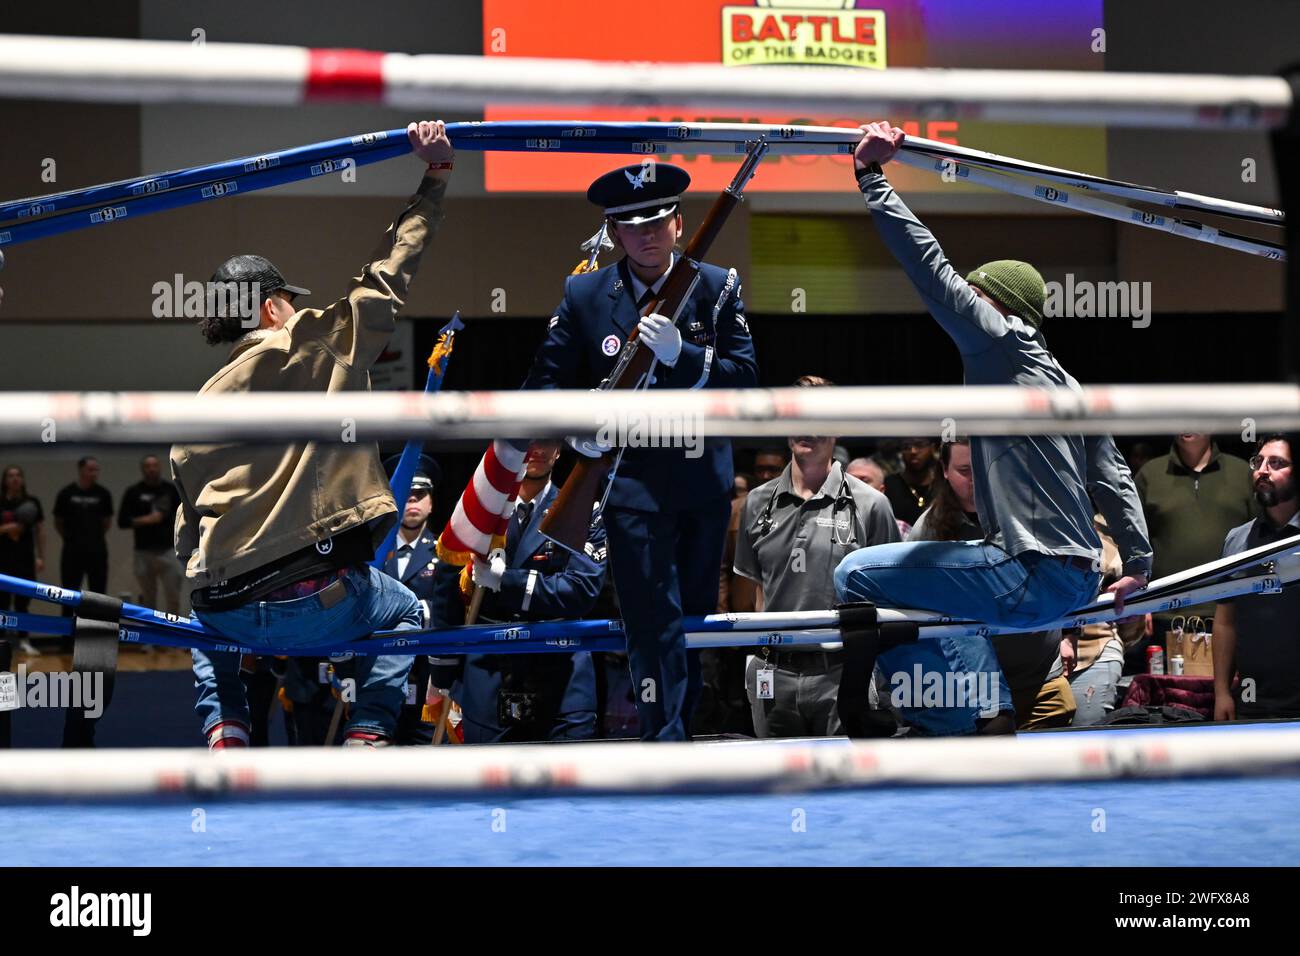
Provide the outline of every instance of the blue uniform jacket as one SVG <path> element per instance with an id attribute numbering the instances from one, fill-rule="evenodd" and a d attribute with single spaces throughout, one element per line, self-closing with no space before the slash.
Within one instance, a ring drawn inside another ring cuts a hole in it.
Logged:
<path id="1" fill-rule="evenodd" d="M 626 260 L 593 272 L 567 278 L 564 297 L 550 324 L 524 388 L 589 388 L 597 386 L 611 371 L 621 349 L 640 319 Z M 744 312 L 737 272 L 701 263 L 701 277 L 677 322 L 683 338 L 683 349 L 674 368 L 656 367 L 654 388 L 737 388 L 757 385 L 757 363 Z M 609 498 L 610 506 L 653 512 L 689 511 L 712 499 L 730 498 L 733 482 L 731 443 L 727 438 L 704 438 L 686 422 L 688 447 L 627 447 Z M 638 423 L 627 423 L 630 434 Z"/>
<path id="2" fill-rule="evenodd" d="M 513 517 L 507 534 L 506 549 L 507 569 L 502 578 L 500 591 L 486 593 L 481 612 L 482 621 L 540 620 L 581 618 L 591 610 L 603 586 L 606 567 L 606 534 L 600 518 L 593 519 L 583 557 L 576 556 L 542 536 L 540 529 L 541 520 L 557 496 L 559 490 L 553 484 L 533 501 L 533 508 L 527 524 L 521 528 Z"/>
<path id="3" fill-rule="evenodd" d="M 383 569 L 386 574 L 401 581 L 422 601 L 429 601 L 433 594 L 434 582 L 434 574 L 437 564 L 435 545 L 436 537 L 425 528 L 415 542 L 404 572 L 399 578 L 396 547 L 401 543 L 400 538 L 396 541 L 393 553 L 386 561 Z"/>
<path id="4" fill-rule="evenodd" d="M 598 517 L 593 520 L 583 556 L 573 555 L 542 536 L 538 526 L 559 492 L 553 485 L 537 498 L 527 525 L 521 529 L 514 517 L 508 527 L 506 547 L 507 567 L 499 592 L 486 592 L 480 612 L 480 623 L 526 620 L 579 619 L 590 612 L 602 589 L 607 566 L 605 529 Z M 458 590 L 459 568 L 439 563 L 434 576 L 431 609 L 432 626 L 439 628 L 464 625 L 465 609 Z M 435 685 L 448 688 L 462 671 L 464 658 L 458 657 L 433 657 Z"/>

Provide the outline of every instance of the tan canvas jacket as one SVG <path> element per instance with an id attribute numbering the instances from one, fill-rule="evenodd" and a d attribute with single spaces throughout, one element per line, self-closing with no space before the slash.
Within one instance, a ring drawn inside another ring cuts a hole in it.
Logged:
<path id="1" fill-rule="evenodd" d="M 288 445 L 174 445 L 170 453 L 172 474 L 183 500 L 175 522 L 175 548 L 194 587 L 205 587 L 261 567 L 317 542 L 369 522 L 376 547 L 396 518 L 397 509 L 374 443 L 299 443 Z M 428 176 L 389 229 L 360 276 L 353 278 L 345 296 L 324 310 L 306 309 L 296 313 L 281 329 L 252 331 L 234 343 L 228 363 L 203 386 L 199 393 L 302 391 L 334 392 L 370 389 L 370 369 L 388 343 L 423 253 L 441 220 L 445 183 Z M 275 415 L 275 395 L 266 395 L 265 415 Z"/>

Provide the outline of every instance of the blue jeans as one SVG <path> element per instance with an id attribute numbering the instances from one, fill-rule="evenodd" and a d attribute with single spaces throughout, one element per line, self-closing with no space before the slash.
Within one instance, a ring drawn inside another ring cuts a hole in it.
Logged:
<path id="1" fill-rule="evenodd" d="M 1015 721 L 1012 695 L 991 642 L 986 638 L 954 638 L 949 637 L 921 641 L 892 648 L 879 654 L 877 665 L 889 688 L 890 700 L 907 726 L 925 736 L 961 736 L 977 733 L 978 721 L 1006 713 Z"/>
<path id="2" fill-rule="evenodd" d="M 869 601 L 880 607 L 925 610 L 999 626 L 1016 626 L 1030 632 L 1095 599 L 1100 581 L 1099 574 L 1074 568 L 1059 560 L 1031 552 L 1013 556 L 997 546 L 980 541 L 923 541 L 885 544 L 861 549 L 846 556 L 833 573 L 836 592 L 839 601 Z M 883 652 L 877 662 L 888 681 L 901 674 L 893 687 L 905 692 L 909 703 L 916 700 L 914 687 L 918 674 L 928 681 L 932 672 L 947 683 L 947 674 L 982 676 L 989 700 L 982 707 L 941 705 L 898 707 L 906 722 L 929 735 L 956 735 L 974 733 L 976 720 L 993 704 L 1001 711 L 1012 711 L 1011 695 L 992 646 L 986 637 L 929 639 Z"/>
<path id="3" fill-rule="evenodd" d="M 1037 630 L 1096 598 L 1100 583 L 1100 573 L 1076 568 L 1049 556 L 1028 552 L 1013 556 L 997 546 L 979 541 L 921 541 L 885 544 L 861 549 L 846 556 L 834 571 L 835 590 L 839 601 L 869 601 L 881 607 L 926 610 L 992 625 Z"/>
<path id="4" fill-rule="evenodd" d="M 1099 724 L 1116 707 L 1117 687 L 1123 665 L 1121 661 L 1107 661 L 1093 664 L 1085 670 L 1072 676 L 1069 682 L 1076 701 L 1076 711 L 1072 722 L 1072 726 L 1091 726 Z"/>
<path id="5" fill-rule="evenodd" d="M 365 655 L 365 642 L 375 630 L 416 630 L 423 626 L 423 611 L 414 594 L 404 584 L 373 568 L 351 569 L 342 579 L 347 594 L 337 603 L 324 608 L 319 594 L 282 602 L 255 601 L 234 610 L 195 612 L 204 627 L 232 642 L 251 648 L 292 648 L 309 652 L 325 643 L 356 642 L 356 654 Z M 413 660 L 412 656 L 358 656 L 355 662 L 357 690 L 347 729 L 393 736 L 406 693 L 406 682 Z M 240 654 L 233 652 L 206 652 L 195 649 L 193 654 L 198 713 L 203 723 L 204 735 L 220 722 L 230 720 L 251 726 L 247 697 L 240 676 Z"/>

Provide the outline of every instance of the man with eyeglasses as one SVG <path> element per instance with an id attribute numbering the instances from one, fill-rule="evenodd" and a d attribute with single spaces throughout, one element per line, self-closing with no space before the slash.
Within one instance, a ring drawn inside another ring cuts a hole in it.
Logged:
<path id="1" fill-rule="evenodd" d="M 200 623 L 223 640 L 256 650 L 291 649 L 309 655 L 330 645 L 357 644 L 356 695 L 345 730 L 345 746 L 378 746 L 392 743 L 412 658 L 367 655 L 363 645 L 374 631 L 421 628 L 425 616 L 414 594 L 400 582 L 367 565 L 399 515 L 373 441 L 357 441 L 341 427 L 340 441 L 281 444 L 191 444 L 172 447 L 171 468 L 182 501 L 175 526 L 175 548 L 193 588 L 192 604 Z M 209 343 L 231 347 L 226 364 L 202 387 L 200 394 L 261 393 L 265 416 L 276 416 L 276 392 L 364 392 L 370 388 L 370 370 L 389 342 L 424 253 L 440 222 L 454 152 L 441 121 L 412 124 L 406 130 L 414 153 L 427 166 L 421 182 L 340 299 L 322 309 L 297 307 L 294 300 L 308 291 L 288 284 L 276 266 L 260 256 L 237 256 L 224 263 L 213 277 L 225 308 L 211 308 L 200 327 Z M 193 651 L 198 713 L 211 748 L 248 746 L 251 721 L 238 653 Z"/>
<path id="2" fill-rule="evenodd" d="M 1218 720 L 1300 717 L 1300 642 L 1297 638 L 1297 624 L 1300 620 L 1300 588 L 1286 588 L 1279 594 L 1252 594 L 1220 602 L 1215 613 L 1211 647 L 1214 669 L 1215 700 L 1214 717 Z M 1292 437 L 1275 433 L 1262 439 L 1249 463 L 1255 498 L 1263 514 L 1229 531 L 1222 549 L 1223 558 L 1300 534 L 1300 504 L 1292 463 Z M 1234 688 L 1234 676 L 1240 676 L 1240 684 Z"/>

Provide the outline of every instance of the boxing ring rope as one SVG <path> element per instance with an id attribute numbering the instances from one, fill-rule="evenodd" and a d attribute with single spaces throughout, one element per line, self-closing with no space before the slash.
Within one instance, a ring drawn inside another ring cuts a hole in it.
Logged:
<path id="1" fill-rule="evenodd" d="M 413 746 L 352 754 L 343 749 L 291 748 L 209 751 L 194 750 L 80 751 L 13 751 L 5 756 L 5 773 L 0 775 L 0 802 L 39 799 L 108 800 L 202 796 L 253 799 L 297 794 L 314 798 L 429 795 L 633 793 L 804 791 L 834 788 L 1105 781 L 1133 777 L 1167 779 L 1192 776 L 1296 774 L 1300 766 L 1295 734 L 1267 728 L 1224 735 L 1149 734 L 1126 732 L 1021 737 L 914 740 L 907 743 L 829 740 L 818 743 L 759 741 L 742 744 L 589 743 L 578 746 L 505 745 L 440 748 L 436 760 Z"/>
<path id="2" fill-rule="evenodd" d="M 740 71 L 722 65 L 622 63 L 484 56 L 419 55 L 267 45 L 30 36 L 0 36 L 0 96 L 102 102 L 181 102 L 282 106 L 313 102 L 371 102 L 404 109 L 476 109 L 496 103 L 531 103 L 835 112 L 862 115 L 960 116 L 965 119 L 1004 122 L 1243 130 L 1284 126 L 1294 102 L 1289 84 L 1281 78 L 1096 72 L 915 69 L 861 71 L 819 67 L 774 67 Z"/>
<path id="3" fill-rule="evenodd" d="M 35 445 L 58 443 L 131 444 L 173 442 L 383 441 L 416 437 L 441 441 L 549 437 L 601 432 L 640 435 L 643 442 L 681 448 L 702 436 L 783 437 L 793 434 L 892 437 L 945 433 L 968 435 L 1141 434 L 1194 430 L 1206 432 L 1283 431 L 1300 427 L 1300 385 L 1264 384 L 1094 385 L 1075 391 L 999 386 L 846 386 L 833 389 L 668 389 L 605 392 L 596 404 L 584 390 L 507 391 L 282 393 L 276 396 L 274 414 L 268 414 L 264 395 L 245 393 L 199 395 L 173 392 L 10 392 L 0 404 L 0 443 Z"/>
<path id="4" fill-rule="evenodd" d="M 0 248 L 206 201 L 230 197 L 382 161 L 410 151 L 403 129 L 375 132 L 0 204 Z M 1285 225 L 1285 215 L 1279 210 L 1178 191 L 1133 184 L 921 138 L 911 138 L 899 158 L 906 163 L 1036 200 L 1280 260 L 1286 258 L 1282 246 L 1082 195 L 1082 191 L 1275 226 Z M 452 145 L 467 150 L 655 155 L 670 154 L 739 154 L 756 138 L 766 137 L 769 152 L 781 155 L 851 155 L 861 131 L 836 127 L 733 124 L 612 123 L 575 121 L 454 123 L 447 127 Z"/>
<path id="5" fill-rule="evenodd" d="M 1286 252 L 1283 244 L 1260 240 L 1223 231 L 1199 223 L 1149 212 L 1121 204 L 1095 198 L 1079 191 L 1042 185 L 1033 180 L 1020 180 L 986 169 L 921 153 L 899 152 L 897 160 L 907 165 L 941 174 L 947 173 L 965 181 L 987 186 L 1032 200 L 1168 233 L 1278 261 L 1286 261 Z"/>
<path id="6" fill-rule="evenodd" d="M 118 634 L 120 642 L 271 656 L 321 656 L 372 653 L 404 656 L 421 655 L 624 652 L 625 642 L 621 621 L 604 619 L 472 625 L 450 628 L 377 632 L 364 643 L 318 643 L 306 649 L 233 644 L 204 630 L 199 621 L 124 603 Z M 1033 631 L 1075 628 L 1252 594 L 1275 594 L 1300 580 L 1300 535 L 1247 552 L 1158 579 L 1130 597 L 1121 616 L 1115 612 L 1111 594 L 1056 621 L 1034 626 Z M 726 613 L 683 618 L 687 646 L 693 649 L 733 647 L 839 646 L 840 612 L 827 611 Z M 876 613 L 880 624 L 916 623 L 923 639 L 985 637 L 1024 633 L 1026 629 L 959 620 L 931 611 L 879 608 Z M 69 637 L 74 631 L 72 619 L 20 612 L 0 612 L 0 629 Z M 73 608 L 80 605 L 82 593 L 0 574 L 0 590 Z M 1235 577 L 1262 565 L 1264 572 Z"/>

